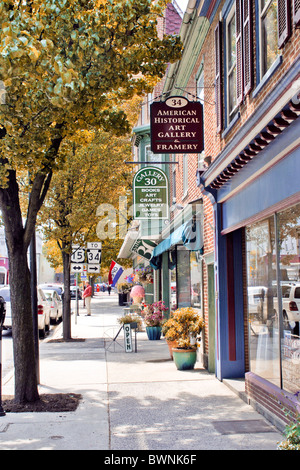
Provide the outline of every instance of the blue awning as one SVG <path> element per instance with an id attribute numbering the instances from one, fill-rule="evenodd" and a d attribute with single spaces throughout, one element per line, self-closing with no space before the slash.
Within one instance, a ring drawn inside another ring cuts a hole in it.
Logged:
<path id="1" fill-rule="evenodd" d="M 182 243 L 182 236 L 184 225 L 178 227 L 174 232 L 170 234 L 169 238 L 168 238 L 164 240 L 158 245 L 157 245 L 153 251 L 152 256 L 154 257 L 158 256 L 164 252 L 167 251 L 173 246 L 177 244 Z"/>
<path id="2" fill-rule="evenodd" d="M 203 238 L 201 228 L 201 224 L 199 220 L 193 221 L 191 220 L 185 224 L 184 224 L 179 227 L 167 238 L 157 245 L 153 251 L 151 260 L 156 263 L 157 258 L 163 253 L 171 249 L 171 247 L 179 244 L 183 244 L 187 249 L 191 251 L 195 251 L 202 250 L 203 246 Z M 152 264 L 150 260 L 150 262 L 151 266 Z"/>

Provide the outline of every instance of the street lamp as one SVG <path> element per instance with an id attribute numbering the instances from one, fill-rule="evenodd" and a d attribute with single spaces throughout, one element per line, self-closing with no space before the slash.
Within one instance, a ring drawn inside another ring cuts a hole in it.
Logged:
<path id="1" fill-rule="evenodd" d="M 6 415 L 6 414 L 3 409 L 2 404 L 2 334 L 3 328 L 6 312 L 6 304 L 3 298 L 4 297 L 0 297 L 0 417 L 2 417 Z"/>

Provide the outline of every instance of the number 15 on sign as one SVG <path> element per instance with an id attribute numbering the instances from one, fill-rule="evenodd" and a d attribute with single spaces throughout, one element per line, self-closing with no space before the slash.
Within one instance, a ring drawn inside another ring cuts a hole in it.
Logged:
<path id="1" fill-rule="evenodd" d="M 71 262 L 76 264 L 79 263 L 84 263 L 85 256 L 85 252 L 84 248 L 73 246 L 72 249 Z"/>

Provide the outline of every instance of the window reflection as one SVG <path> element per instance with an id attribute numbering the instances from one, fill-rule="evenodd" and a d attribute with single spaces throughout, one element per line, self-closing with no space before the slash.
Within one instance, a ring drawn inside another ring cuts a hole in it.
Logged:
<path id="1" fill-rule="evenodd" d="M 279 232 L 280 268 L 282 295 L 283 333 L 281 340 L 282 366 L 282 372 L 283 388 L 293 393 L 300 391 L 300 343 L 299 332 L 300 310 L 300 252 L 299 248 L 300 238 L 300 203 L 287 210 L 278 214 Z"/>
<path id="2" fill-rule="evenodd" d="M 248 313 L 250 352 L 250 363 L 251 371 L 292 393 L 297 393 L 300 389 L 300 340 L 299 333 L 300 309 L 300 204 L 293 207 L 263 221 L 246 228 Z M 275 224 L 276 217 L 278 229 L 278 244 L 276 247 Z M 279 267 L 278 272 L 276 268 L 277 262 L 277 251 Z"/>
<path id="3" fill-rule="evenodd" d="M 250 348 L 250 361 L 251 371 L 272 382 L 280 387 L 278 313 L 276 293 L 276 262 L 274 218 L 273 217 L 247 228 L 247 262 L 248 296 L 249 330 Z"/>
<path id="4" fill-rule="evenodd" d="M 262 76 L 267 72 L 276 59 L 278 55 L 278 49 L 277 26 L 277 0 L 269 1 L 262 1 L 261 4 L 261 60 Z"/>
<path id="5" fill-rule="evenodd" d="M 191 281 L 191 306 L 200 309 L 201 307 L 201 262 L 199 252 L 190 252 L 190 259 Z"/>

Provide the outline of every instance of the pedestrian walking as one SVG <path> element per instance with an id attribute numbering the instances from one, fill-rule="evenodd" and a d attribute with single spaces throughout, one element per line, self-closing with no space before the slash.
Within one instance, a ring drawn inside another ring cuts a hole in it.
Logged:
<path id="1" fill-rule="evenodd" d="M 91 286 L 88 282 L 86 286 L 86 287 L 83 293 L 83 297 L 85 301 L 85 303 L 87 310 L 87 316 L 91 316 L 91 306 L 92 288 Z"/>
<path id="2" fill-rule="evenodd" d="M 108 289 L 107 287 L 108 291 L 109 296 L 111 292 L 111 285 L 108 285 Z"/>

